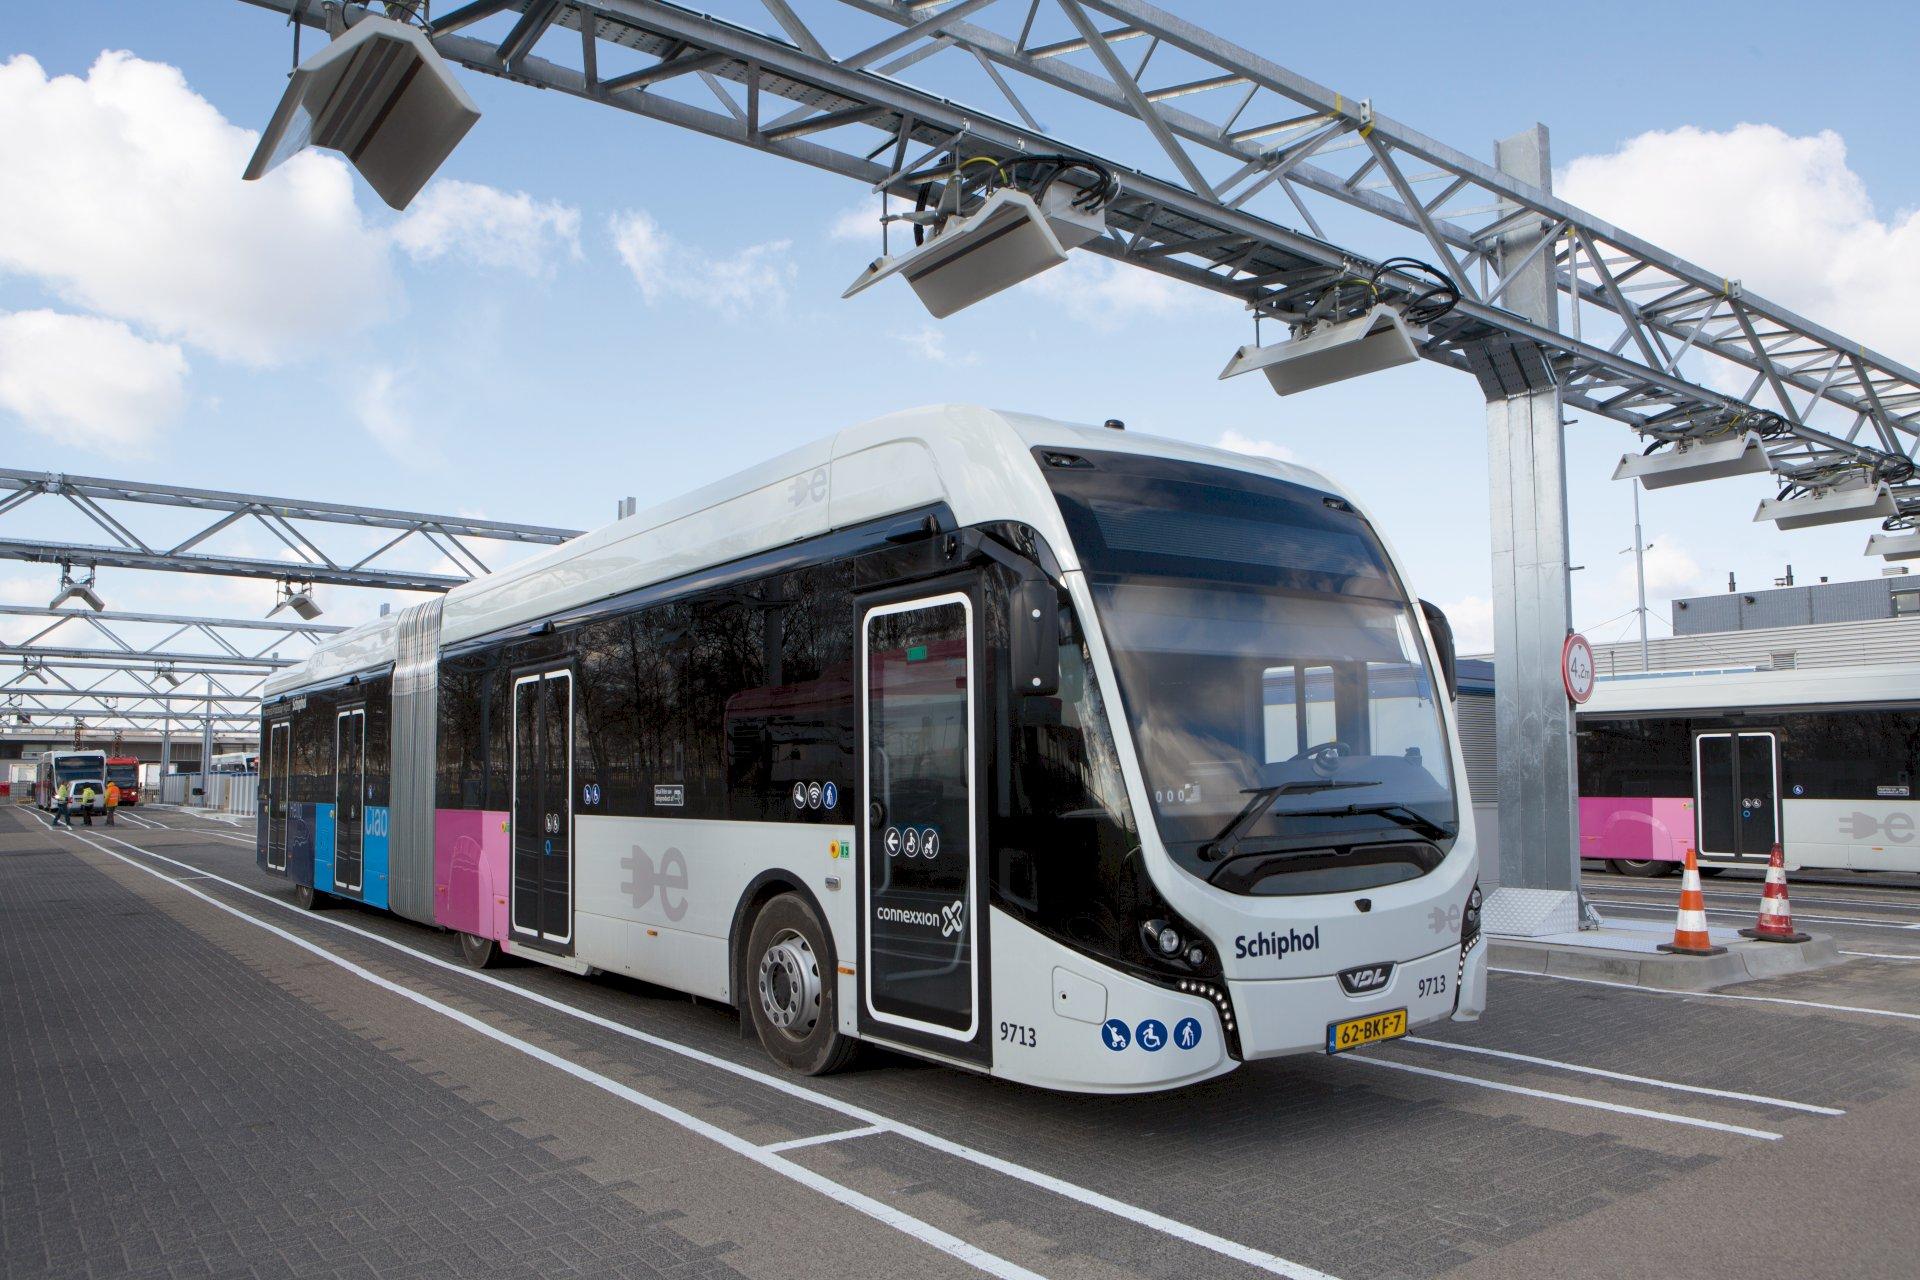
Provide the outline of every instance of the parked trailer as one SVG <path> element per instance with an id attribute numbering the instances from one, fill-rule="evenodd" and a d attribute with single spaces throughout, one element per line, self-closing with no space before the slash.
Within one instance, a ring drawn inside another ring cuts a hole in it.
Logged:
<path id="1" fill-rule="evenodd" d="M 1184 444 L 961 406 L 907 412 L 842 433 L 330 640 L 265 686 L 258 861 L 308 904 L 344 897 L 457 931 L 469 964 L 508 954 L 582 973 L 617 972 L 738 1007 L 773 1058 L 801 1073 L 832 1071 L 863 1041 L 1046 1088 L 1109 1092 L 1161 1089 L 1220 1075 L 1245 1059 L 1346 1048 L 1482 1009 L 1486 984 L 1474 831 L 1448 697 L 1452 652 L 1443 618 L 1418 606 L 1384 542 L 1352 500 L 1307 469 Z"/>
<path id="2" fill-rule="evenodd" d="M 1616 871 L 1655 876 L 1676 868 L 1691 842 L 1705 866 L 1764 865 L 1777 839 L 1790 867 L 1920 871 L 1920 663 L 1875 666 L 1653 675 L 1604 679 L 1578 716 L 1582 857 L 1605 859 Z"/>

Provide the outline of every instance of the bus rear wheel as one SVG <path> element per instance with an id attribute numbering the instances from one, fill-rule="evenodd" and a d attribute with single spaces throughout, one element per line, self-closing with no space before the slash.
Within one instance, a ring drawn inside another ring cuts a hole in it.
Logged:
<path id="1" fill-rule="evenodd" d="M 294 889 L 294 902 L 301 910 L 316 911 L 324 908 L 328 901 L 328 895 L 307 884 L 297 884 Z"/>
<path id="2" fill-rule="evenodd" d="M 503 962 L 504 958 L 495 940 L 463 932 L 458 935 L 462 961 L 470 967 L 479 970 L 498 968 Z"/>
<path id="3" fill-rule="evenodd" d="M 1679 868 L 1679 864 L 1665 860 L 1610 859 L 1607 864 L 1614 872 L 1626 876 L 1648 878 L 1668 875 Z"/>
<path id="4" fill-rule="evenodd" d="M 741 969 L 744 1001 L 757 1036 L 770 1056 L 787 1068 L 806 1075 L 825 1075 L 842 1069 L 853 1060 L 859 1044 L 837 1030 L 835 965 L 825 929 L 809 902 L 797 894 L 787 893 L 770 900 L 754 919 Z"/>

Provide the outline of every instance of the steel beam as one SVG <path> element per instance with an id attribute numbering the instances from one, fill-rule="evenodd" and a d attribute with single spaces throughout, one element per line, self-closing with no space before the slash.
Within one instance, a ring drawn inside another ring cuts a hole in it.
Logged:
<path id="1" fill-rule="evenodd" d="M 489 570 L 468 540 L 555 545 L 577 535 L 575 530 L 105 478 L 0 468 L 0 519 L 18 525 L 17 514 L 42 497 L 66 504 L 108 535 L 110 543 L 101 544 L 8 537 L 0 527 L 0 559 L 194 573 L 410 591 L 442 591 Z M 208 540 L 242 523 L 265 530 L 293 554 L 289 560 L 221 555 L 200 549 Z M 140 535 L 134 513 L 155 505 L 205 512 L 212 519 L 187 537 Z M 393 534 L 373 550 L 329 553 L 320 543 L 334 525 L 389 531 Z M 416 541 L 453 564 L 458 573 L 433 573 L 385 567 L 398 549 Z"/>
<path id="2" fill-rule="evenodd" d="M 98 612 L 84 609 L 51 609 L 19 605 L 0 605 L 0 616 L 24 616 L 44 619 L 153 624 L 183 627 L 252 630 L 313 637 L 343 632 L 349 628 L 337 625 L 267 619 L 208 618 L 196 616 L 107 610 Z"/>

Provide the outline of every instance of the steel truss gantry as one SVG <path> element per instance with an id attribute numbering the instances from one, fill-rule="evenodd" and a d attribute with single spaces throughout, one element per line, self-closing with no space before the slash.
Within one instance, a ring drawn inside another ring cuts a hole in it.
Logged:
<path id="1" fill-rule="evenodd" d="M 1920 374 L 1398 121 L 1180 18 L 1135 0 L 760 0 L 779 37 L 658 0 L 481 0 L 434 6 L 430 34 L 443 56 L 470 69 L 585 98 L 848 176 L 896 195 L 912 195 L 904 177 L 943 155 L 1093 154 L 1050 136 L 1039 122 L 1041 94 L 1067 94 L 1138 123 L 1136 167 L 1098 156 L 1120 173 L 1122 193 L 1107 209 L 1108 234 L 1086 246 L 1099 254 L 1232 296 L 1262 315 L 1291 319 L 1300 277 L 1414 252 L 1448 271 L 1463 293 L 1458 307 L 1431 328 L 1422 355 L 1476 373 L 1493 394 L 1549 375 L 1567 403 L 1640 429 L 1699 435 L 1758 425 L 1787 478 L 1847 464 L 1898 482 L 1909 478 L 1920 426 Z M 1005 120 L 902 82 L 900 72 L 939 80 L 956 63 L 1004 100 Z M 1563 322 L 1540 324 L 1508 305 L 1508 289 L 1539 261 L 1550 261 Z M 246 0 L 316 26 L 324 24 L 321 0 Z M 848 35 L 850 13 L 899 28 L 875 40 Z M 1920 484 L 1895 488 L 1903 513 L 1920 516 Z M 1714 389 L 1715 375 L 1732 369 L 1747 385 L 1738 395 Z M 1521 231 L 1536 243 L 1520 262 L 1502 250 Z M 1334 237 L 1367 243 L 1365 254 L 1336 243 Z M 344 5 L 349 22 L 367 8 Z"/>
<path id="2" fill-rule="evenodd" d="M 415 591 L 443 591 L 490 570 L 467 540 L 555 545 L 578 535 L 575 530 L 82 476 L 0 469 L 0 558 L 75 566 L 126 568 Z M 64 500 L 110 537 L 110 544 L 35 540 L 9 536 L 3 522 L 42 496 Z M 276 560 L 215 554 L 197 549 L 216 535 L 245 522 L 264 528 L 291 551 L 294 560 Z M 133 528 L 135 510 L 152 505 L 209 512 L 210 522 L 184 538 L 141 537 Z M 319 545 L 331 525 L 390 531 L 393 535 L 365 555 L 330 554 Z M 402 546 L 423 544 L 445 558 L 456 571 L 429 573 L 384 566 Z"/>
<path id="3" fill-rule="evenodd" d="M 25 617 L 47 624 L 18 642 L 0 644 L 0 717 L 26 717 L 37 728 L 59 721 L 78 722 L 99 733 L 144 721 L 202 724 L 209 719 L 224 732 L 256 723 L 259 689 L 269 673 L 302 657 L 312 643 L 346 628 L 303 621 L 204 618 L 184 615 L 0 605 L 0 617 Z M 127 638 L 129 624 L 161 633 L 144 641 Z M 281 657 L 276 647 L 289 642 L 298 646 L 298 655 Z M 203 692 L 181 690 L 190 678 Z"/>

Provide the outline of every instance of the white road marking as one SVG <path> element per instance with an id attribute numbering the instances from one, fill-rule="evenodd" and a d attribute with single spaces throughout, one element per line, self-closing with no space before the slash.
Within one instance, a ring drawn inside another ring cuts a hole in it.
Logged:
<path id="1" fill-rule="evenodd" d="M 1861 917 L 1806 914 L 1796 910 L 1791 913 L 1796 921 L 1912 931 L 1920 931 L 1920 923 L 1898 923 Z M 1658 905 L 1593 898 L 1586 899 L 1597 906 L 1655 915 L 1670 915 L 1673 911 L 1661 909 Z M 1704 913 L 1752 919 L 1757 916 L 1757 909 L 1706 907 Z"/>
<path id="2" fill-rule="evenodd" d="M 157 878 L 334 965 L 367 982 L 656 1115 L 975 1268 L 1005 1280 L 1042 1280 L 1039 1274 L 978 1247 L 865 1194 L 827 1178 L 731 1132 L 543 1048 L 501 1030 L 480 1019 L 366 969 L 317 944 L 223 902 L 168 875 L 107 848 L 84 836 L 75 838 L 141 872 Z"/>
<path id="3" fill-rule="evenodd" d="M 1767 1003 L 1811 1008 L 1826 1011 L 1865 1014 L 1920 1022 L 1920 1013 L 1841 1005 L 1780 997 L 1744 995 L 1723 992 L 1670 990 L 1640 986 L 1634 984 L 1560 974 L 1544 973 L 1493 966 L 1489 966 L 1490 972 L 1527 977 L 1535 977 L 1622 989 L 1652 995 Z"/>
<path id="4" fill-rule="evenodd" d="M 764 1145 L 761 1149 L 770 1152 L 782 1152 L 812 1146 L 839 1142 L 883 1133 L 887 1131 L 878 1125 L 794 1139 Z"/>
<path id="5" fill-rule="evenodd" d="M 1790 889 L 1790 899 L 1793 904 L 1808 903 L 1859 908 L 1882 907 L 1892 910 L 1920 910 L 1920 894 L 1907 890 L 1902 898 L 1884 898 L 1861 895 L 1833 896 L 1795 891 Z M 1672 893 L 1610 884 L 1588 886 L 1594 893 L 1619 894 L 1677 903 L 1677 889 Z M 1704 889 L 1704 897 L 1710 901 L 1716 899 L 1738 899 L 1757 903 L 1760 898 L 1761 883 L 1755 882 L 1751 894 L 1726 889 Z"/>
<path id="6" fill-rule="evenodd" d="M 1837 954 L 1857 957 L 1902 960 L 1920 960 L 1920 955 L 1889 953 L 1878 953 L 1857 951 L 1841 950 Z"/>
<path id="7" fill-rule="evenodd" d="M 1520 1095 L 1572 1105 L 1717 1131 L 1764 1140 L 1779 1140 L 1783 1135 L 1768 1131 L 1661 1111 L 1618 1104 L 1463 1075 L 1391 1060 L 1359 1055 L 1338 1055 L 1345 1060 L 1427 1076 L 1495 1091 Z"/>
<path id="8" fill-rule="evenodd" d="M 292 903 L 206 871 L 208 878 L 316 923 L 340 929 L 433 966 L 514 995 L 561 1014 L 709 1066 L 899 1136 L 1037 1188 L 1272 1274 L 1295 1280 L 1335 1280 L 1330 1275 L 1310 1267 L 982 1151 L 782 1078 L 644 1031 L 426 953 L 328 915 L 305 912 Z M 190 870 L 201 869 L 131 843 L 115 840 L 138 854 Z"/>
<path id="9" fill-rule="evenodd" d="M 1587 1075 L 1696 1094 L 1754 1103 L 1828 1116 L 1845 1115 L 1843 1110 L 1761 1095 L 1694 1085 L 1602 1069 L 1509 1051 L 1408 1035 L 1404 1042 L 1441 1049 L 1478 1054 Z"/>

